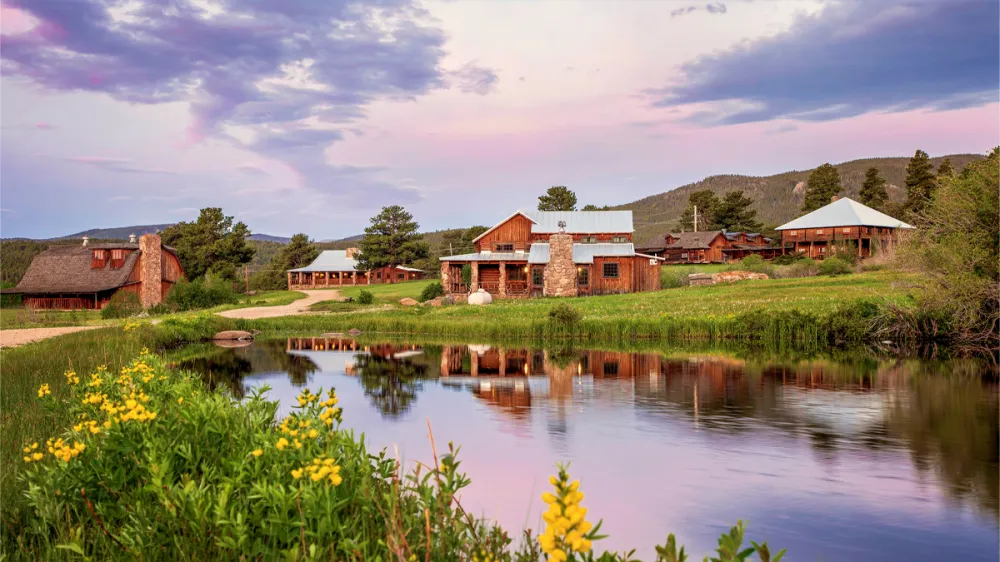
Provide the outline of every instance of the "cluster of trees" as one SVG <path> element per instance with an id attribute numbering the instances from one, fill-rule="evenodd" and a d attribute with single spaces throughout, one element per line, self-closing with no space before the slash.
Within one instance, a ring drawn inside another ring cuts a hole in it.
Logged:
<path id="1" fill-rule="evenodd" d="M 565 186 L 553 186 L 546 191 L 546 193 L 538 197 L 539 200 L 537 209 L 540 211 L 577 211 L 577 198 L 576 194 Z M 594 211 L 611 210 L 610 205 L 600 206 L 592 204 L 588 204 L 579 210 L 584 211 Z"/>
<path id="2" fill-rule="evenodd" d="M 233 216 L 225 216 L 221 208 L 212 207 L 201 209 L 199 216 L 194 222 L 180 222 L 161 231 L 160 236 L 163 243 L 174 248 L 188 280 L 196 280 L 208 275 L 234 282 L 242 273 L 242 268 L 253 260 L 256 250 L 249 241 L 250 229 L 242 222 L 234 222 Z"/>
<path id="3" fill-rule="evenodd" d="M 694 231 L 696 226 L 698 231 L 715 230 L 754 232 L 760 232 L 764 226 L 757 218 L 757 211 L 751 208 L 754 201 L 741 190 L 729 191 L 721 199 L 711 190 L 701 190 L 690 193 L 688 204 L 681 216 L 679 223 L 680 231 Z M 695 217 L 697 213 L 697 224 L 695 224 Z"/>
<path id="4" fill-rule="evenodd" d="M 905 178 L 906 200 L 900 204 L 890 201 L 886 187 L 887 183 L 878 168 L 872 167 L 867 169 L 863 183 L 859 192 L 859 199 L 861 203 L 895 217 L 913 221 L 923 213 L 941 182 L 956 175 L 950 159 L 943 160 L 936 173 L 927 153 L 918 149 L 907 165 Z M 827 163 L 815 169 L 808 178 L 802 212 L 811 212 L 831 202 L 833 196 L 840 194 L 843 189 L 840 174 L 835 166 Z"/>

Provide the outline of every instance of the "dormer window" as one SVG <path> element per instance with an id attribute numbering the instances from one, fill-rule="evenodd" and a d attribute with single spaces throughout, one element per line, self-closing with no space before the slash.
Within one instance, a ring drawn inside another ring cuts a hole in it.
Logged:
<path id="1" fill-rule="evenodd" d="M 106 263 L 107 258 L 107 254 L 106 250 L 98 249 L 92 250 L 92 269 L 99 269 L 104 267 Z"/>
<path id="2" fill-rule="evenodd" d="M 124 249 L 110 249 L 111 259 L 111 269 L 117 269 L 123 267 L 126 255 L 128 251 Z"/>

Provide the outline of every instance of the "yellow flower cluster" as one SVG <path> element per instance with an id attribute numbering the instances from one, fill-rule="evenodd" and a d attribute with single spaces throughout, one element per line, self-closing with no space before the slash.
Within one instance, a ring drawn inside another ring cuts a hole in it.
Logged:
<path id="1" fill-rule="evenodd" d="M 42 384 L 39 388 L 37 393 L 39 398 L 43 398 L 43 397 L 51 394 L 51 392 L 49 384 Z"/>
<path id="2" fill-rule="evenodd" d="M 79 423 L 73 426 L 73 432 L 81 432 L 85 430 L 89 431 L 91 434 L 95 434 L 100 433 L 101 429 L 96 421 L 92 420 L 86 420 Z M 107 425 L 110 426 L 110 422 L 106 422 Z"/>
<path id="3" fill-rule="evenodd" d="M 104 393 L 94 392 L 92 393 L 87 393 L 84 398 L 81 402 L 86 405 L 93 404 L 95 405 L 103 403 L 107 401 L 107 397 Z"/>
<path id="4" fill-rule="evenodd" d="M 125 332 L 129 332 L 141 327 L 144 323 L 137 321 L 130 321 L 124 324 L 123 329 Z"/>
<path id="5" fill-rule="evenodd" d="M 304 407 L 309 404 L 319 399 L 319 395 L 313 395 L 309 389 L 304 389 L 297 398 L 300 407 Z"/>
<path id="6" fill-rule="evenodd" d="M 543 501 L 549 505 L 549 509 L 542 516 L 547 525 L 545 530 L 538 538 L 540 546 L 548 556 L 548 562 L 563 562 L 574 552 L 585 553 L 590 551 L 592 545 L 590 540 L 592 527 L 591 523 L 585 520 L 587 509 L 579 505 L 585 496 L 579 490 L 579 480 L 569 481 L 569 476 L 564 467 L 560 467 L 558 476 L 550 476 L 550 482 L 555 488 L 556 494 L 546 492 L 542 494 Z"/>
<path id="7" fill-rule="evenodd" d="M 320 414 L 320 419 L 328 426 L 332 426 L 340 411 L 340 409 L 335 406 L 339 401 L 333 389 L 331 389 L 328 394 L 328 399 L 321 402 L 318 404 L 324 408 Z"/>
<path id="8" fill-rule="evenodd" d="M 87 384 L 88 387 L 96 387 L 100 386 L 103 382 L 101 375 L 106 373 L 106 367 L 101 366 L 96 373 L 91 374 L 90 380 Z"/>
<path id="9" fill-rule="evenodd" d="M 473 562 L 494 562 L 494 558 L 492 554 L 488 553 L 484 550 L 481 550 L 478 554 L 474 554 L 472 558 Z"/>
<path id="10" fill-rule="evenodd" d="M 44 457 L 44 453 L 38 450 L 39 445 L 36 441 L 30 445 L 25 446 L 23 449 L 25 455 L 23 458 L 24 462 L 28 463 L 32 462 L 36 462 L 40 460 Z"/>
<path id="11" fill-rule="evenodd" d="M 279 450 L 284 450 L 290 446 L 292 446 L 296 449 L 301 449 L 303 445 L 301 441 L 296 438 L 290 443 L 286 438 L 282 437 L 276 442 L 275 447 Z"/>
<path id="12" fill-rule="evenodd" d="M 326 458 L 322 455 L 313 459 L 312 463 L 291 471 L 293 478 L 299 479 L 306 475 L 314 482 L 319 482 L 325 479 L 330 485 L 337 486 L 342 483 L 342 478 L 339 474 L 341 467 L 335 464 L 334 458 Z"/>
<path id="13" fill-rule="evenodd" d="M 57 458 L 64 462 L 68 462 L 73 458 L 79 455 L 86 447 L 85 443 L 75 442 L 72 445 L 61 438 L 54 440 L 50 438 L 47 442 L 47 450 Z"/>
<path id="14" fill-rule="evenodd" d="M 64 375 L 68 384 L 73 385 L 79 384 L 80 380 L 79 376 L 72 369 L 65 371 Z"/>

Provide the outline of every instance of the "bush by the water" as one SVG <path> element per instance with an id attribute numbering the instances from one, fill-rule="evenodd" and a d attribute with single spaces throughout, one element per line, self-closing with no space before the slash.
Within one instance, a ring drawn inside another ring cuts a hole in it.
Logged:
<path id="1" fill-rule="evenodd" d="M 101 317 L 105 319 L 116 319 L 132 317 L 142 312 L 143 308 L 138 295 L 130 291 L 118 290 L 111 298 L 101 311 Z"/>
<path id="2" fill-rule="evenodd" d="M 533 562 L 544 560 L 612 562 L 630 560 L 631 556 L 599 551 L 601 522 L 585 511 L 581 486 L 562 465 L 549 480 L 552 488 L 541 497 L 548 506 L 541 533 L 526 532 L 518 545 L 502 527 L 466 512 L 456 498 L 472 481 L 461 471 L 455 446 L 433 453 L 434 463 L 407 471 L 384 450 L 373 454 L 351 431 L 340 428 L 343 415 L 334 389 L 302 390 L 293 413 L 279 420 L 277 402 L 264 399 L 265 387 L 238 401 L 226 393 L 207 391 L 197 375 L 170 370 L 159 358 L 146 351 L 116 373 L 100 367 L 89 372 L 66 371 L 65 384 L 40 386 L 37 400 L 73 425 L 20 442 L 18 506 L 4 506 L 19 513 L 2 526 L 3 550 L 42 560 L 63 559 L 72 554 L 91 560 L 180 559 L 193 560 L 431 560 Z M 754 553 L 763 562 L 779 562 L 785 551 L 772 554 L 766 543 L 745 545 L 745 525 L 741 522 L 719 538 L 718 560 L 748 560 Z M 669 534 L 665 545 L 657 546 L 658 560 L 685 560 L 674 536 Z"/>
<path id="3" fill-rule="evenodd" d="M 571 326 L 579 322 L 582 318 L 582 314 L 579 310 L 568 304 L 564 303 L 556 304 L 548 313 L 550 321 L 567 326 Z"/>
<path id="4" fill-rule="evenodd" d="M 425 302 L 443 295 L 444 294 L 443 285 L 439 282 L 432 282 L 424 287 L 421 293 L 419 300 L 421 302 Z"/>
<path id="5" fill-rule="evenodd" d="M 833 256 L 823 260 L 819 263 L 818 270 L 821 275 L 839 275 L 852 273 L 853 269 L 850 263 L 838 256 Z"/>
<path id="6" fill-rule="evenodd" d="M 182 311 L 203 309 L 225 304 L 234 304 L 239 302 L 239 295 L 234 291 L 231 283 L 222 279 L 201 278 L 193 281 L 182 280 L 175 284 L 167 296 L 166 304 L 173 309 Z"/>
<path id="7" fill-rule="evenodd" d="M 374 295 L 371 291 L 365 290 L 361 290 L 358 295 L 357 302 L 360 304 L 368 305 L 374 303 L 375 299 Z"/>

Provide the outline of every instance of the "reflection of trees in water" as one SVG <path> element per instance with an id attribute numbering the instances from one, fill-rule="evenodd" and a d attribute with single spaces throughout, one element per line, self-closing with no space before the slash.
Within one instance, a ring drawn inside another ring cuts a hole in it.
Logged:
<path id="1" fill-rule="evenodd" d="M 384 417 L 398 417 L 407 412 L 416 398 L 417 391 L 421 389 L 421 379 L 427 378 L 429 374 L 428 366 L 405 359 L 400 360 L 374 355 L 357 355 L 356 366 L 365 395 Z"/>
<path id="2" fill-rule="evenodd" d="M 225 349 L 209 355 L 187 359 L 177 363 L 180 369 L 190 371 L 201 374 L 202 379 L 210 391 L 224 389 L 237 399 L 242 399 L 244 395 L 243 377 L 251 372 L 252 368 L 250 360 L 236 354 L 234 349 Z"/>
<path id="3" fill-rule="evenodd" d="M 305 385 L 308 381 L 308 376 L 318 370 L 318 366 L 307 356 L 293 354 L 288 352 L 284 341 L 262 341 L 254 344 L 251 348 L 259 346 L 260 353 L 256 353 L 254 364 L 259 368 L 254 372 L 273 371 L 283 371 L 287 373 L 293 386 L 300 387 Z M 264 358 L 269 360 L 266 364 Z"/>
<path id="4" fill-rule="evenodd" d="M 225 388 L 236 398 L 242 398 L 244 394 L 243 377 L 258 373 L 287 373 L 293 385 L 302 386 L 306 383 L 310 374 L 318 370 L 318 366 L 308 357 L 289 354 L 285 349 L 284 342 L 268 341 L 259 341 L 245 347 L 224 349 L 213 346 L 205 346 L 204 354 L 180 360 L 176 365 L 180 368 L 201 374 L 203 379 L 210 390 Z"/>

